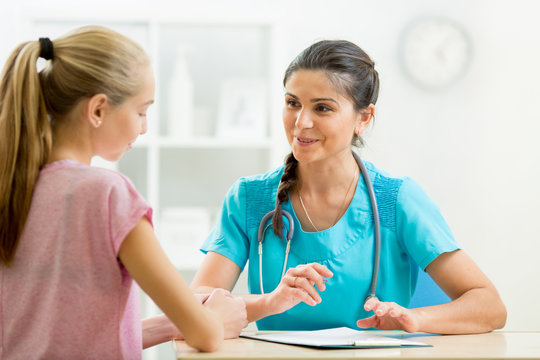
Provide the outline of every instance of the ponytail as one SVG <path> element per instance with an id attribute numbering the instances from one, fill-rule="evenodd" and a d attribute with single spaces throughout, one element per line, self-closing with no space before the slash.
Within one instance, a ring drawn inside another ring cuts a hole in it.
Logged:
<path id="1" fill-rule="evenodd" d="M 39 172 L 49 159 L 52 149 L 52 133 L 70 119 L 69 115 L 81 99 L 104 93 L 112 105 L 117 106 L 136 93 L 140 87 L 140 78 L 136 74 L 139 66 L 148 63 L 149 59 L 143 49 L 132 40 L 103 26 L 84 26 L 52 41 L 46 38 L 24 43 L 14 50 L 7 62 L 0 83 L 0 264 L 8 265 L 12 261 L 29 212 L 33 191 Z M 38 56 L 51 61 L 38 73 L 36 66 Z"/>
<path id="2" fill-rule="evenodd" d="M 292 152 L 285 158 L 285 168 L 283 173 L 281 177 L 276 198 L 276 206 L 275 211 L 272 218 L 272 225 L 274 232 L 277 236 L 281 236 L 283 231 L 282 206 L 281 204 L 289 199 L 289 192 L 295 187 L 297 182 L 296 171 L 298 163 Z"/>
<path id="3" fill-rule="evenodd" d="M 0 263 L 8 266 L 14 256 L 30 207 L 34 187 L 40 170 L 46 162 L 51 151 L 52 142 L 51 129 L 36 64 L 40 53 L 40 45 L 38 41 L 22 43 L 10 56 L 4 68 L 0 82 Z"/>

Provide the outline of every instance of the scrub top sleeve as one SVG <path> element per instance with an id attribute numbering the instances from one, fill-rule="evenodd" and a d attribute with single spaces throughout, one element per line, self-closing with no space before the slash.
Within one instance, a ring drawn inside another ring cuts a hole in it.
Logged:
<path id="1" fill-rule="evenodd" d="M 398 194 L 396 207 L 397 227 L 398 237 L 402 242 L 407 252 L 414 260 L 419 267 L 423 270 L 437 257 L 442 253 L 449 252 L 460 249 L 447 223 L 443 217 L 438 207 L 415 181 L 409 178 L 405 178 L 399 190 Z"/>
<path id="2" fill-rule="evenodd" d="M 228 258 L 234 262 L 242 269 L 243 269 L 248 259 L 249 251 L 249 241 L 246 230 L 246 198 L 245 183 L 240 179 L 232 185 L 225 197 L 221 211 L 216 224 L 204 242 L 200 250 L 206 254 L 209 250 L 218 253 Z"/>

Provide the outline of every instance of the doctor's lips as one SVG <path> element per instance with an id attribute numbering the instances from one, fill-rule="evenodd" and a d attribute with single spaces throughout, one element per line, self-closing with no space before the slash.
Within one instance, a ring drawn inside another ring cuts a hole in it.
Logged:
<path id="1" fill-rule="evenodd" d="M 309 145 L 314 143 L 318 141 L 317 139 L 307 138 L 297 137 L 297 136 L 295 137 L 298 143 L 305 145 Z"/>

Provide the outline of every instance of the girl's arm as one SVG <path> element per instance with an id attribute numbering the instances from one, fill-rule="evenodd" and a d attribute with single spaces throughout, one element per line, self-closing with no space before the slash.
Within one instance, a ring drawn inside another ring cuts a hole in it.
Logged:
<path id="1" fill-rule="evenodd" d="M 262 295 L 242 295 L 246 305 L 248 322 L 255 321 L 267 316 L 281 313 L 291 308 L 300 302 L 304 302 L 312 306 L 320 303 L 321 299 L 315 286 L 321 291 L 325 290 L 324 278 L 334 276 L 326 266 L 316 263 L 297 266 L 288 270 L 277 287 L 270 293 Z M 230 259 L 218 253 L 210 251 L 206 255 L 190 286 L 196 292 L 209 292 L 216 288 L 223 288 L 229 290 L 233 288 L 241 272 L 240 267 Z"/>
<path id="2" fill-rule="evenodd" d="M 165 315 L 161 314 L 150 318 L 142 319 L 142 327 L 143 349 L 160 344 L 173 339 L 183 339 L 183 335 Z M 204 304 L 204 302 L 208 299 L 210 294 L 194 294 L 198 301 Z M 239 334 L 232 333 L 230 337 L 237 337 Z M 227 339 L 227 328 L 226 330 L 225 339 Z"/>
<path id="3" fill-rule="evenodd" d="M 223 310 L 234 309 L 233 313 L 235 317 L 233 321 L 241 330 L 246 324 L 245 305 L 241 299 L 235 298 L 225 292 L 217 292 L 213 299 L 207 301 L 208 305 L 204 306 L 196 299 L 183 279 L 162 250 L 156 238 L 152 226 L 144 216 L 127 236 L 121 245 L 118 256 L 130 274 L 139 285 L 152 299 L 156 304 L 167 316 L 181 333 L 188 344 L 203 351 L 215 351 L 224 339 L 224 323 L 230 323 L 231 312 Z"/>
<path id="4" fill-rule="evenodd" d="M 412 309 L 406 309 L 397 304 L 389 302 L 382 302 L 377 299 L 372 299 L 364 305 L 366 311 L 374 310 L 375 316 L 357 321 L 357 325 L 362 328 L 375 327 L 381 329 L 400 329 L 410 332 L 424 332 L 444 334 L 463 334 L 488 332 L 503 327 L 506 321 L 506 309 L 494 285 L 463 250 L 440 254 L 425 270 L 452 300 L 450 303 Z"/>

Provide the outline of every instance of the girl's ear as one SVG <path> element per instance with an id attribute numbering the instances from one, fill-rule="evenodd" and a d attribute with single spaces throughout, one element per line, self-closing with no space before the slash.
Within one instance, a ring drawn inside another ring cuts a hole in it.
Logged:
<path id="1" fill-rule="evenodd" d="M 355 134 L 358 136 L 369 126 L 374 116 L 375 111 L 375 107 L 374 104 L 370 104 L 369 106 L 359 111 L 357 116 L 355 129 L 354 130 Z"/>
<path id="2" fill-rule="evenodd" d="M 87 103 L 86 110 L 86 114 L 87 114 L 86 118 L 89 122 L 91 126 L 95 128 L 99 128 L 103 122 L 105 115 L 106 109 L 108 105 L 108 100 L 106 94 L 96 94 L 89 99 Z"/>

